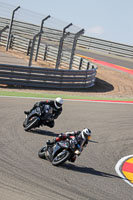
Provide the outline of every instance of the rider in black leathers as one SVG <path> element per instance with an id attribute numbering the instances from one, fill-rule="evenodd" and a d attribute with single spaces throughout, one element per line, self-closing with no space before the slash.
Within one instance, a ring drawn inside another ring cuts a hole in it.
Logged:
<path id="1" fill-rule="evenodd" d="M 33 110 L 38 107 L 40 107 L 40 108 L 42 111 L 45 105 L 49 105 L 52 109 L 53 111 L 52 113 L 53 117 L 51 121 L 50 119 L 49 123 L 48 121 L 46 125 L 50 127 L 51 128 L 53 128 L 55 123 L 54 120 L 55 119 L 59 118 L 58 117 L 62 112 L 63 99 L 59 97 L 54 100 L 51 100 L 41 101 L 34 104 L 33 108 L 29 111 L 25 111 L 23 112 L 27 115 Z"/>
<path id="2" fill-rule="evenodd" d="M 79 155 L 80 155 L 83 150 L 83 148 L 87 146 L 89 139 L 90 141 L 91 134 L 91 130 L 87 128 L 85 128 L 81 131 L 75 131 L 58 134 L 60 135 L 58 136 L 57 137 L 53 139 L 53 141 L 48 140 L 47 143 L 48 146 L 54 145 L 55 143 L 60 141 L 63 140 L 67 140 L 65 139 L 70 138 L 75 137 L 77 141 L 77 145 L 78 149 L 76 150 L 76 154 Z M 76 155 L 74 155 L 71 159 L 70 161 L 73 162 L 75 162 L 76 158 Z"/>

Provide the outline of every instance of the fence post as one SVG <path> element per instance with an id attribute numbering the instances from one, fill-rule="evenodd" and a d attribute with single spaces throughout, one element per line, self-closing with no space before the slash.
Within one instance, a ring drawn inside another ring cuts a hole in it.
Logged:
<path id="1" fill-rule="evenodd" d="M 29 65 L 27 66 L 31 66 L 32 65 L 32 61 L 34 50 L 35 42 L 37 37 L 41 34 L 43 33 L 41 32 L 37 33 L 36 35 L 34 35 L 31 49 L 29 61 Z"/>
<path id="2" fill-rule="evenodd" d="M 80 35 L 84 34 L 84 29 L 81 30 L 75 34 L 74 41 L 73 40 L 73 45 L 71 53 L 70 63 L 69 66 L 69 70 L 73 69 L 72 68 L 72 65 L 75 52 L 77 41 L 80 36 Z"/>
<path id="3" fill-rule="evenodd" d="M 11 19 L 9 31 L 7 44 L 6 47 L 6 51 L 8 51 L 10 39 L 11 38 L 11 34 L 13 22 L 15 13 L 20 7 L 19 5 L 17 8 L 13 10 L 12 17 Z"/>
<path id="4" fill-rule="evenodd" d="M 39 36 L 37 47 L 35 59 L 36 62 L 37 60 L 38 54 L 40 45 L 41 39 L 42 34 L 41 34 Z M 45 21 L 52 16 L 48 15 L 47 17 L 43 19 L 41 23 L 40 32 L 42 33 L 43 32 L 43 28 L 44 22 Z"/>
<path id="5" fill-rule="evenodd" d="M 1 30 L 0 31 L 0 39 L 1 41 L 1 36 L 4 31 L 7 31 L 5 30 L 9 28 L 8 24 L 7 26 L 6 26 Z"/>
<path id="6" fill-rule="evenodd" d="M 48 51 L 48 46 L 46 44 L 44 55 L 44 59 L 42 60 L 46 60 L 47 55 Z"/>
<path id="7" fill-rule="evenodd" d="M 30 38 L 27 51 L 27 56 L 30 54 L 32 45 L 32 40 Z"/>
<path id="8" fill-rule="evenodd" d="M 87 64 L 87 71 L 89 69 L 90 63 L 89 61 Z"/>
<path id="9" fill-rule="evenodd" d="M 9 49 L 13 49 L 14 39 L 15 39 L 13 35 L 11 34 L 9 45 Z"/>
<path id="10" fill-rule="evenodd" d="M 70 33 L 68 33 L 70 32 L 66 33 L 66 29 L 70 27 L 71 25 L 72 27 L 72 23 L 70 23 L 70 24 L 65 27 L 64 27 L 61 39 L 60 40 L 58 51 L 58 53 L 56 63 L 56 68 L 57 70 L 60 64 L 62 53 L 63 44 L 64 40 Z"/>
<path id="11" fill-rule="evenodd" d="M 83 60 L 83 58 L 80 59 L 79 69 L 80 71 L 82 66 Z"/>

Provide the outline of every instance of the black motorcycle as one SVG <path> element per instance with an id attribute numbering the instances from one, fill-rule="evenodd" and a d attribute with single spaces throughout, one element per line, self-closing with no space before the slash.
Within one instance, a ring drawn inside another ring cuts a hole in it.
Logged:
<path id="1" fill-rule="evenodd" d="M 78 146 L 76 138 L 72 139 L 70 138 L 63 141 L 57 142 L 55 144 L 51 145 L 47 145 L 40 149 L 38 153 L 38 156 L 41 158 L 49 160 L 52 164 L 52 165 L 57 166 L 62 164 L 68 160 L 69 161 L 73 160 L 72 159 L 75 155 L 79 155 L 79 151 L 77 151 L 79 148 L 79 146 Z"/>
<path id="2" fill-rule="evenodd" d="M 26 117 L 23 123 L 24 130 L 27 131 L 32 130 L 30 129 L 35 128 L 41 126 L 47 126 L 47 123 L 53 120 L 53 114 L 52 116 L 53 109 L 48 105 L 46 105 L 42 108 L 38 107 L 34 109 L 27 115 L 26 116 Z"/>

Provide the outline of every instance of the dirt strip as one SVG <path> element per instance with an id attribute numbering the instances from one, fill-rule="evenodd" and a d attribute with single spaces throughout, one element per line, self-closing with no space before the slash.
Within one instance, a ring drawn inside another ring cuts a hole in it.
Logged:
<path id="1" fill-rule="evenodd" d="M 133 75 L 127 73 L 122 71 L 117 70 L 107 66 L 98 65 L 98 67 L 96 77 L 96 81 L 95 86 L 92 87 L 84 90 L 74 90 L 76 91 L 69 90 L 71 91 L 65 90 L 64 91 L 58 90 L 44 90 L 32 88 L 10 88 L 5 85 L 0 85 L 0 90 L 19 91 L 20 93 L 20 91 L 36 93 L 58 94 L 73 95 L 79 95 L 91 97 L 98 97 L 121 98 L 133 98 Z M 9 61 L 12 55 L 12 59 L 14 58 L 20 59 L 21 62 L 25 62 L 27 61 L 26 58 L 21 55 L 21 57 L 14 52 L 15 53 L 9 52 L 7 52 L 6 55 L 6 59 L 7 61 L 9 56 Z M 2 52 L 5 50 L 1 49 L 1 53 Z"/>

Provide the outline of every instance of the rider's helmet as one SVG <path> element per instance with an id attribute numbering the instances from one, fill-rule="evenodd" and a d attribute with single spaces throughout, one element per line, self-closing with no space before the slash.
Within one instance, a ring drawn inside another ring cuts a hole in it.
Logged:
<path id="1" fill-rule="evenodd" d="M 91 136 L 91 130 L 87 128 L 84 128 L 81 132 L 81 136 L 83 140 L 89 140 Z"/>
<path id="2" fill-rule="evenodd" d="M 63 104 L 63 99 L 59 97 L 58 97 L 54 100 L 54 104 L 57 109 L 61 108 Z"/>

